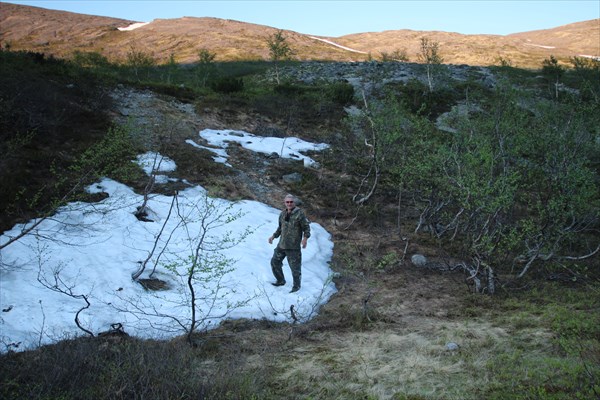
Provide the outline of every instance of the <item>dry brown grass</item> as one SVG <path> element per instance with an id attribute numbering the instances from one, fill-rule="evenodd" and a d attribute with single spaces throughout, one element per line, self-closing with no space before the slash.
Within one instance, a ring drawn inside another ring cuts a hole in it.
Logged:
<path id="1" fill-rule="evenodd" d="M 552 55 L 566 63 L 570 57 L 585 55 L 600 55 L 598 39 L 600 32 L 600 20 L 596 19 L 544 30 L 506 35 L 465 35 L 449 32 L 431 32 L 404 30 L 398 30 L 370 33 L 358 33 L 337 38 L 336 42 L 345 46 L 364 51 L 371 51 L 374 57 L 383 52 L 390 52 L 396 49 L 405 49 L 411 61 L 417 62 L 420 51 L 420 39 L 424 37 L 439 43 L 441 55 L 445 63 L 452 64 L 485 65 L 498 65 L 498 57 L 512 61 L 513 66 L 525 68 L 539 68 L 543 60 L 548 58 Z"/>
<path id="2" fill-rule="evenodd" d="M 281 379 L 295 386 L 297 392 L 315 395 L 323 390 L 329 393 L 347 393 L 347 395 L 335 398 L 355 398 L 350 394 L 354 392 L 366 393 L 378 399 L 390 399 L 397 393 L 425 396 L 432 398 L 465 398 L 464 393 L 475 392 L 477 387 L 484 386 L 483 377 L 476 374 L 484 365 L 487 357 L 483 354 L 469 365 L 464 358 L 446 350 L 442 339 L 437 336 L 437 330 L 446 331 L 454 341 L 465 343 L 464 338 L 457 333 L 462 327 L 461 323 L 440 324 L 439 321 L 422 321 L 426 324 L 413 325 L 409 328 L 397 330 L 376 329 L 368 332 L 350 332 L 338 334 L 321 335 L 313 340 L 321 342 L 316 346 L 307 345 L 290 349 L 290 355 L 278 366 L 284 371 L 281 375 Z M 469 340 L 467 352 L 479 348 L 486 342 L 486 337 L 497 333 L 482 324 L 474 324 L 473 329 L 477 331 L 482 338 Z M 430 330 L 429 324 L 435 326 L 436 330 Z M 470 379 L 470 374 L 474 375 L 474 379 Z"/>

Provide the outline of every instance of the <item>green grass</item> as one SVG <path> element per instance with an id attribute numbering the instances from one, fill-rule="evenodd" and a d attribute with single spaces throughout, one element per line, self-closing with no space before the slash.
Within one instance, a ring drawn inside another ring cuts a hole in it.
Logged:
<path id="1" fill-rule="evenodd" d="M 535 290 L 516 296 L 509 297 L 500 304 L 497 318 L 500 323 L 509 325 L 514 331 L 510 341 L 503 345 L 502 352 L 488 362 L 487 369 L 492 377 L 490 384 L 486 391 L 486 398 L 495 399 L 513 398 L 528 399 L 586 399 L 597 398 L 600 394 L 600 297 L 598 284 L 569 288 L 562 285 L 549 283 Z"/>

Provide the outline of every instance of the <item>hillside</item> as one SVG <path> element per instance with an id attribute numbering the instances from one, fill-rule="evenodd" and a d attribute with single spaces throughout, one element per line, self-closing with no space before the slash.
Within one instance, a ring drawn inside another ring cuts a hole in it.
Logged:
<path id="1" fill-rule="evenodd" d="M 29 50 L 68 58 L 73 51 L 98 52 L 113 60 L 123 59 L 132 49 L 149 53 L 159 62 L 166 62 L 172 54 L 178 63 L 196 62 L 198 50 L 204 48 L 216 53 L 218 61 L 247 60 L 265 60 L 269 55 L 266 38 L 279 28 L 223 19 L 186 17 L 175 19 L 157 19 L 139 28 L 125 31 L 117 28 L 124 28 L 135 22 L 112 18 L 84 15 L 0 2 L 0 41 L 15 50 Z M 572 56 L 600 56 L 600 20 L 591 20 L 540 31 L 519 33 L 505 36 L 495 35 L 466 35 L 448 32 L 400 30 L 360 33 L 338 37 L 314 37 L 291 31 L 283 31 L 295 52 L 295 58 L 299 60 L 360 61 L 370 58 L 379 59 L 382 54 L 401 50 L 405 51 L 410 61 L 416 62 L 421 38 L 426 37 L 439 43 L 444 64 L 497 65 L 500 58 L 510 61 L 514 66 L 536 68 L 551 55 L 565 62 Z"/>
<path id="2" fill-rule="evenodd" d="M 28 46 L 33 50 L 57 46 L 56 49 L 67 48 L 71 43 L 76 47 L 93 47 L 95 42 L 106 34 L 122 26 L 126 26 L 134 22 L 121 19 L 102 17 L 66 12 L 50 10 L 42 8 L 25 6 L 0 2 L 0 37 L 4 45 L 9 44 L 17 50 Z"/>
<path id="3" fill-rule="evenodd" d="M 219 61 L 268 59 L 267 37 L 276 32 L 276 28 L 224 19 L 187 17 L 176 19 L 157 19 L 139 28 L 129 31 L 121 31 L 117 28 L 125 28 L 135 22 L 130 21 L 58 11 L 6 3 L 0 3 L 0 42 L 10 44 L 10 49 L 35 51 L 67 58 L 74 50 L 98 52 L 113 60 L 123 59 L 127 53 L 133 49 L 150 53 L 160 62 L 166 62 L 172 53 L 178 63 L 196 62 L 198 49 L 205 48 L 216 53 Z M 301 34 L 289 31 L 285 33 L 300 59 L 352 60 L 365 58 L 329 45 Z"/>
<path id="4" fill-rule="evenodd" d="M 265 61 L 141 67 L 100 62 L 88 66 L 36 53 L 15 51 L 35 38 L 35 51 L 50 51 L 55 45 L 67 57 L 71 46 L 119 56 L 134 46 L 193 57 L 193 39 L 202 34 L 231 58 L 240 52 L 230 42 L 249 47 L 273 28 L 208 18 L 160 19 L 129 32 L 117 29 L 133 22 L 95 17 L 86 43 L 78 41 L 87 26 L 86 17 L 27 8 L 38 21 L 35 30 L 22 21 L 2 33 L 19 39 L 0 52 L 0 357 L 0 398 L 19 400 L 78 399 L 417 400 L 600 399 L 600 65 L 587 63 L 576 69 L 451 65 L 428 67 L 414 62 L 297 62 L 277 64 Z M 302 290 L 292 293 L 290 268 L 284 263 L 287 286 L 273 287 L 270 241 L 286 193 L 297 195 L 314 232 L 302 254 Z M 245 205 L 244 216 L 204 214 L 203 204 Z M 294 43 L 317 43 L 323 55 L 333 51 L 327 43 L 287 31 Z M 259 314 L 238 313 L 246 302 L 261 299 Z M 306 142 L 328 145 L 306 148 L 290 155 L 285 146 Z M 234 238 L 249 227 L 253 239 L 239 247 Z M 220 245 L 234 250 L 230 259 L 212 258 Z M 348 45 L 360 46 L 364 34 L 350 35 Z M 192 205 L 185 200 L 190 193 L 208 195 Z M 365 56 L 336 46 L 339 55 Z M 166 157 L 159 166 L 152 163 L 154 153 Z M 245 268 L 219 274 L 237 262 Z M 155 167 L 141 169 L 139 155 Z M 516 40 L 537 42 L 541 37 L 529 36 Z M 302 155 L 317 162 L 305 165 Z M 321 38 L 341 43 L 345 38 Z"/>
<path id="5" fill-rule="evenodd" d="M 370 51 L 374 56 L 382 52 L 390 52 L 396 49 L 405 49 L 411 60 L 416 61 L 419 50 L 419 41 L 422 36 L 439 43 L 440 51 L 445 63 L 452 64 L 483 65 L 498 65 L 498 58 L 510 60 L 514 66 L 538 68 L 542 61 L 552 55 L 566 61 L 569 57 L 589 55 L 600 56 L 600 20 L 590 20 L 545 30 L 513 34 L 504 36 L 496 35 L 466 35 L 448 32 L 428 32 L 405 30 L 353 34 L 335 38 L 336 42 L 345 46 L 364 51 Z"/>

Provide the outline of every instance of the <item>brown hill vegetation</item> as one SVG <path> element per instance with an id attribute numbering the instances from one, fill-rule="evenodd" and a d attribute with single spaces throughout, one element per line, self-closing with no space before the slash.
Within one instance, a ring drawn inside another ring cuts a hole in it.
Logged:
<path id="1" fill-rule="evenodd" d="M 511 62 L 514 66 L 527 67 L 539 67 L 542 61 L 552 55 L 559 59 L 566 60 L 575 56 L 600 56 L 600 20 L 590 20 L 546 30 L 518 33 L 505 36 L 497 35 L 465 35 L 457 33 L 433 31 L 429 32 L 406 30 L 398 30 L 381 32 L 352 34 L 335 39 L 336 43 L 358 50 L 371 52 L 374 57 L 383 52 L 390 52 L 397 49 L 405 50 L 411 61 L 416 61 L 419 52 L 420 38 L 424 37 L 439 43 L 440 50 L 445 63 L 454 64 L 483 65 L 497 65 L 500 58 Z"/>
<path id="2" fill-rule="evenodd" d="M 276 32 L 278 28 L 224 19 L 186 17 L 174 19 L 157 19 L 137 29 L 125 31 L 117 29 L 131 25 L 135 21 L 73 13 L 0 2 L 0 42 L 14 50 L 27 50 L 46 53 L 59 57 L 68 57 L 76 50 L 100 53 L 112 60 L 121 60 L 132 50 L 149 53 L 159 62 L 164 62 L 172 56 L 180 63 L 195 62 L 200 48 L 216 53 L 218 61 L 269 59 L 266 38 Z M 544 30 L 503 35 L 467 35 L 449 32 L 400 30 L 351 34 L 335 38 L 317 37 L 284 30 L 297 60 L 363 61 L 369 59 L 380 59 L 383 53 L 404 52 L 410 61 L 418 61 L 420 39 L 425 37 L 438 43 L 445 64 L 494 65 L 502 60 L 518 67 L 536 68 L 551 55 L 565 63 L 573 56 L 600 56 L 600 20 L 596 19 Z"/>

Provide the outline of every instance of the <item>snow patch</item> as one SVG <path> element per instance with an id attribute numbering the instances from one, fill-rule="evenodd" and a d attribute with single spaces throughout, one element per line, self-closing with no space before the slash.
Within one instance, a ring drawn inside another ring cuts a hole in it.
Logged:
<path id="1" fill-rule="evenodd" d="M 578 55 L 579 57 L 588 58 L 593 60 L 600 61 L 600 56 L 586 55 Z"/>
<path id="2" fill-rule="evenodd" d="M 281 157 L 302 160 L 305 167 L 317 167 L 319 164 L 309 157 L 300 153 L 310 151 L 322 151 L 328 149 L 329 145 L 322 143 L 317 144 L 307 142 L 295 137 L 280 138 L 274 137 L 262 137 L 253 135 L 243 131 L 205 129 L 198 134 L 211 145 L 225 150 L 231 142 L 238 143 L 243 147 L 249 150 L 266 154 L 276 153 Z M 217 154 L 215 161 L 226 163 L 227 153 L 216 152 L 215 149 L 207 148 L 209 150 Z M 194 145 L 194 142 L 189 141 L 186 143 Z M 196 143 L 195 147 L 200 147 Z"/>
<path id="3" fill-rule="evenodd" d="M 555 46 L 551 46 L 539 45 L 535 44 L 525 43 L 525 45 L 534 47 L 538 47 L 548 49 L 553 49 L 557 48 Z"/>
<path id="4" fill-rule="evenodd" d="M 363 54 L 367 54 L 367 52 L 357 50 L 344 46 L 338 44 L 329 40 L 313 36 L 309 36 L 309 38 L 327 43 L 328 44 L 353 52 Z"/>
<path id="5" fill-rule="evenodd" d="M 150 23 L 148 22 L 136 22 L 138 23 L 134 23 L 126 27 L 119 27 L 118 30 L 121 31 L 131 31 L 146 25 Z"/>

